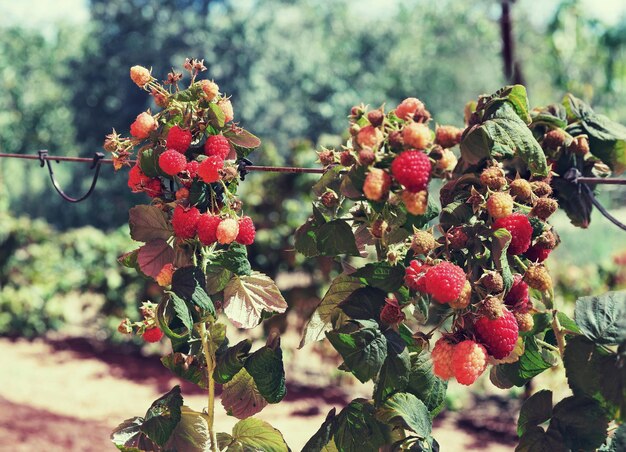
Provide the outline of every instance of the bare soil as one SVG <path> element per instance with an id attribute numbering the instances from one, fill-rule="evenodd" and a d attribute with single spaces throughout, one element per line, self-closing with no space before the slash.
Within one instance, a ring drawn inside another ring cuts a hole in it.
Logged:
<path id="1" fill-rule="evenodd" d="M 0 339 L 3 363 L 0 373 L 0 451 L 24 452 L 39 451 L 111 451 L 116 450 L 109 440 L 110 431 L 125 419 L 143 414 L 152 401 L 176 384 L 182 385 L 185 404 L 200 411 L 206 404 L 204 394 L 197 388 L 172 377 L 161 365 L 156 356 L 144 357 L 137 354 L 126 354 L 110 347 L 102 347 L 83 340 L 35 341 Z M 289 386 L 286 400 L 276 405 L 270 405 L 257 415 L 282 431 L 287 442 L 294 451 L 300 450 L 309 437 L 316 431 L 330 409 L 334 407 L 340 410 L 354 395 L 334 385 L 303 378 L 302 371 L 293 370 L 299 378 L 287 380 L 305 382 Z M 507 416 L 502 417 L 502 411 L 492 413 L 479 407 L 463 414 L 444 413 L 435 424 L 434 435 L 440 443 L 442 451 L 510 451 L 514 449 L 514 428 Z M 216 424 L 218 431 L 230 431 L 237 419 L 225 415 L 218 404 Z M 482 407 L 493 407 L 493 403 L 485 403 Z M 510 413 L 512 420 L 517 413 Z"/>

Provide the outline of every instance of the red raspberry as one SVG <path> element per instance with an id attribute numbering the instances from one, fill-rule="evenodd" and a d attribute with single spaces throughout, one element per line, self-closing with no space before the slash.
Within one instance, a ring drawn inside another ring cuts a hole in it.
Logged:
<path id="1" fill-rule="evenodd" d="M 526 215 L 519 213 L 515 213 L 506 217 L 497 219 L 493 222 L 492 229 L 495 230 L 503 228 L 507 230 L 511 233 L 512 238 L 507 251 L 510 255 L 518 255 L 523 253 L 530 247 L 533 229 Z"/>
<path id="2" fill-rule="evenodd" d="M 458 299 L 465 284 L 466 280 L 466 276 L 463 270 L 459 267 L 449 262 L 444 261 L 430 268 L 425 275 L 425 282 L 426 292 L 430 294 L 434 300 L 440 303 L 447 303 Z"/>
<path id="3" fill-rule="evenodd" d="M 186 209 L 180 205 L 176 205 L 172 218 L 172 224 L 176 237 L 184 239 L 189 239 L 195 236 L 197 228 L 197 224 L 201 214 L 197 208 L 193 207 Z"/>
<path id="4" fill-rule="evenodd" d="M 459 383 L 468 386 L 474 383 L 479 376 L 483 373 L 487 365 L 487 352 L 484 346 L 471 340 L 465 340 L 455 346 L 452 357 L 452 369 L 455 377 Z"/>
<path id="5" fill-rule="evenodd" d="M 239 243 L 245 245 L 251 245 L 254 241 L 256 232 L 255 227 L 251 218 L 247 216 L 243 216 L 239 221 L 239 231 L 236 240 Z"/>
<path id="6" fill-rule="evenodd" d="M 183 129 L 176 125 L 169 129 L 166 141 L 166 148 L 175 150 L 181 153 L 185 153 L 189 147 L 192 140 L 192 136 L 191 132 L 187 129 Z"/>
<path id="7" fill-rule="evenodd" d="M 433 362 L 433 371 L 436 376 L 442 379 L 447 380 L 451 378 L 454 374 L 452 367 L 455 345 L 449 342 L 445 338 L 440 338 L 436 343 L 431 353 L 431 357 Z"/>
<path id="8" fill-rule="evenodd" d="M 425 153 L 414 150 L 409 150 L 402 153 L 394 159 L 391 165 L 391 171 L 395 179 L 401 184 L 405 186 L 407 190 L 414 193 L 426 189 L 430 178 L 431 165 L 429 157 Z"/>
<path id="9" fill-rule="evenodd" d="M 398 301 L 395 297 L 385 298 L 385 304 L 382 309 L 380 315 L 380 319 L 383 324 L 388 325 L 395 325 L 401 322 L 406 318 L 400 307 Z"/>
<path id="10" fill-rule="evenodd" d="M 408 98 L 403 100 L 400 105 L 396 108 L 395 113 L 396 116 L 401 119 L 406 120 L 413 118 L 417 110 L 423 110 L 425 107 L 423 103 L 419 99 L 415 98 Z"/>
<path id="11" fill-rule="evenodd" d="M 157 327 L 154 327 L 146 329 L 142 336 L 143 339 L 147 342 L 152 343 L 159 342 L 163 336 L 163 332 Z"/>
<path id="12" fill-rule="evenodd" d="M 502 359 L 508 356 L 515 347 L 518 337 L 518 324 L 513 314 L 505 308 L 503 308 L 503 315 L 493 320 L 486 316 L 480 318 L 475 322 L 474 327 L 477 338 L 486 348 L 489 354 L 497 359 Z"/>
<path id="13" fill-rule="evenodd" d="M 174 176 L 186 169 L 187 163 L 186 157 L 182 154 L 174 150 L 167 150 L 159 156 L 159 166 L 162 171 L 170 176 Z"/>
<path id="14" fill-rule="evenodd" d="M 516 274 L 512 285 L 509 291 L 503 300 L 507 306 L 515 311 L 522 312 L 527 312 L 531 306 L 528 284 L 523 281 L 522 275 Z"/>
<path id="15" fill-rule="evenodd" d="M 198 237 L 201 243 L 206 246 L 210 245 L 217 242 L 217 230 L 219 223 L 220 225 L 221 219 L 217 216 L 208 214 L 204 214 L 200 216 L 197 225 L 197 231 Z"/>
<path id="16" fill-rule="evenodd" d="M 218 226 L 216 232 L 217 239 L 219 243 L 223 245 L 232 243 L 236 239 L 238 235 L 239 229 L 239 225 L 236 219 L 228 218 L 221 221 Z"/>
<path id="17" fill-rule="evenodd" d="M 367 199 L 374 201 L 379 201 L 386 197 L 389 191 L 391 184 L 391 178 L 388 173 L 381 169 L 377 168 L 372 168 L 367 175 L 364 182 L 363 191 Z"/>
<path id="18" fill-rule="evenodd" d="M 541 262 L 545 261 L 548 257 L 552 250 L 548 248 L 541 247 L 538 243 L 528 248 L 528 249 L 524 254 L 525 257 L 534 262 Z"/>
<path id="19" fill-rule="evenodd" d="M 159 197 L 162 193 L 163 189 L 160 178 L 148 178 L 144 183 L 144 191 L 149 197 L 154 198 Z"/>
<path id="20" fill-rule="evenodd" d="M 134 194 L 143 191 L 144 185 L 149 179 L 142 171 L 139 165 L 135 164 L 137 165 L 133 166 L 129 172 L 128 179 L 128 186 Z"/>
<path id="21" fill-rule="evenodd" d="M 199 161 L 193 160 L 189 162 L 188 162 L 185 168 L 185 170 L 189 175 L 189 179 L 194 179 L 197 175 L 198 169 L 200 165 Z"/>
<path id="22" fill-rule="evenodd" d="M 409 289 L 421 292 L 425 292 L 424 279 L 424 275 L 430 266 L 424 265 L 420 261 L 416 260 L 412 260 L 409 265 L 405 271 L 404 283 Z"/>
<path id="23" fill-rule="evenodd" d="M 148 137 L 152 131 L 157 128 L 157 123 L 155 119 L 147 112 L 143 112 L 137 116 L 135 121 L 131 124 L 130 129 L 131 135 L 137 138 L 143 139 Z"/>
<path id="24" fill-rule="evenodd" d="M 208 137 L 205 143 L 204 149 L 207 156 L 216 156 L 223 160 L 228 156 L 231 150 L 229 141 L 222 135 L 212 135 Z"/>
<path id="25" fill-rule="evenodd" d="M 216 182 L 220 179 L 220 175 L 219 171 L 223 169 L 224 163 L 222 159 L 217 156 L 211 156 L 201 162 L 197 170 L 197 175 L 206 183 L 212 183 Z"/>

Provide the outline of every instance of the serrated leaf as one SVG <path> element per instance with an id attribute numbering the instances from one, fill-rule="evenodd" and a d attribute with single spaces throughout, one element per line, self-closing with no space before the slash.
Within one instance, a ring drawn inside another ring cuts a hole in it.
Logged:
<path id="1" fill-rule="evenodd" d="M 503 384 L 505 386 L 507 381 L 512 385 L 520 387 L 535 376 L 552 367 L 551 363 L 547 362 L 542 355 L 540 350 L 536 344 L 534 337 L 525 337 L 525 348 L 524 352 L 516 362 L 507 364 L 500 364 L 493 367 L 490 376 L 495 385 Z"/>
<path id="2" fill-rule="evenodd" d="M 240 276 L 236 275 L 229 281 L 224 290 L 224 312 L 234 325 L 240 328 L 253 328 L 261 321 L 263 312 L 272 313 L 284 313 L 288 305 L 273 280 L 262 273 L 254 271 L 249 275 Z"/>
<path id="3" fill-rule="evenodd" d="M 144 434 L 141 430 L 141 426 L 143 422 L 143 418 L 139 417 L 134 417 L 124 421 L 111 433 L 110 438 L 118 449 L 125 452 L 160 451 L 160 447 Z"/>
<path id="4" fill-rule="evenodd" d="M 332 408 L 317 432 L 308 440 L 301 452 L 320 452 L 332 439 L 332 437 L 337 426 L 336 417 L 336 412 L 335 408 Z"/>
<path id="5" fill-rule="evenodd" d="M 247 250 L 246 246 L 234 243 L 228 249 L 218 255 L 211 261 L 211 265 L 222 267 L 237 275 L 248 275 L 252 273 L 251 265 L 248 259 Z"/>
<path id="6" fill-rule="evenodd" d="M 254 418 L 250 418 L 239 421 L 233 428 L 232 435 L 233 443 L 239 443 L 245 451 L 274 452 L 289 452 L 289 449 L 281 433 L 267 422 Z"/>
<path id="7" fill-rule="evenodd" d="M 276 347 L 264 346 L 249 356 L 245 363 L 245 368 L 252 377 L 261 395 L 270 403 L 277 403 L 281 401 L 286 394 L 285 375 L 282 357 L 282 351 L 279 344 Z"/>
<path id="8" fill-rule="evenodd" d="M 376 415 L 378 419 L 387 424 L 395 425 L 409 430 L 419 437 L 424 438 L 430 435 L 432 428 L 432 423 L 429 411 L 425 404 L 415 396 L 409 393 L 396 393 L 386 400 L 383 404 L 377 411 Z"/>
<path id="9" fill-rule="evenodd" d="M 387 355 L 387 340 L 381 332 L 377 323 L 371 320 L 357 320 L 349 322 L 339 330 L 326 333 L 327 337 L 333 346 L 341 355 L 344 360 L 344 365 L 363 383 L 373 378 L 378 374 Z"/>
<path id="10" fill-rule="evenodd" d="M 626 450 L 626 424 L 622 424 L 615 432 L 612 437 L 609 445 L 605 452 L 622 452 Z"/>
<path id="11" fill-rule="evenodd" d="M 351 276 L 362 279 L 367 285 L 389 292 L 393 292 L 397 290 L 402 286 L 404 278 L 404 270 L 402 266 L 398 265 L 393 265 L 393 266 L 386 262 L 378 262 L 368 264 L 352 273 Z"/>
<path id="12" fill-rule="evenodd" d="M 233 276 L 232 272 L 222 267 L 218 266 L 208 265 L 206 269 L 206 282 L 207 292 L 210 296 L 222 291 L 226 286 Z"/>
<path id="13" fill-rule="evenodd" d="M 353 232 L 349 224 L 343 220 L 334 220 L 323 224 L 317 229 L 316 236 L 317 249 L 320 255 L 329 256 L 334 256 L 344 254 L 355 256 L 360 256 L 356 243 L 356 240 Z"/>
<path id="14" fill-rule="evenodd" d="M 178 377 L 193 383 L 204 389 L 208 388 L 208 384 L 205 372 L 205 366 L 201 365 L 197 357 L 180 353 L 170 353 L 170 354 L 162 357 L 161 360 L 162 364 Z"/>
<path id="15" fill-rule="evenodd" d="M 209 107 L 210 119 L 213 124 L 218 128 L 223 128 L 225 123 L 225 115 L 223 111 L 220 106 L 215 103 L 209 103 Z"/>
<path id="16" fill-rule="evenodd" d="M 221 354 L 218 358 L 216 367 L 214 371 L 214 378 L 217 383 L 224 384 L 231 380 L 244 366 L 246 358 L 248 357 L 252 344 L 251 339 L 246 339 L 241 341 L 234 346 L 227 349 L 225 353 Z"/>
<path id="17" fill-rule="evenodd" d="M 356 278 L 345 274 L 341 274 L 333 280 L 329 288 L 306 326 L 300 343 L 299 348 L 303 347 L 309 343 L 323 339 L 326 332 L 332 330 L 332 316 L 340 303 L 345 300 L 356 290 L 364 286 L 364 284 Z"/>
<path id="18" fill-rule="evenodd" d="M 319 256 L 319 252 L 317 246 L 317 227 L 311 219 L 295 230 L 295 250 L 307 257 Z"/>
<path id="19" fill-rule="evenodd" d="M 247 149 L 255 149 L 261 145 L 261 140 L 253 134 L 246 130 L 240 127 L 230 126 L 232 127 L 224 132 L 224 136 L 228 139 L 230 143 L 236 146 Z"/>
<path id="20" fill-rule="evenodd" d="M 206 282 L 205 277 L 201 270 L 197 267 L 186 267 L 176 270 L 172 276 L 172 291 L 179 297 L 188 302 L 215 316 L 215 309 L 212 302 L 205 289 Z"/>
<path id="21" fill-rule="evenodd" d="M 260 393 L 251 375 L 243 367 L 229 382 L 223 385 L 221 398 L 221 402 L 227 413 L 240 419 L 249 417 L 261 411 L 268 403 Z"/>
<path id="22" fill-rule="evenodd" d="M 411 361 L 408 348 L 406 347 L 399 353 L 395 353 L 388 348 L 388 353 L 381 369 L 375 385 L 374 394 L 374 399 L 377 404 L 381 403 L 388 397 L 395 392 L 401 392 L 406 388 L 409 381 L 409 374 L 411 367 Z"/>
<path id="23" fill-rule="evenodd" d="M 533 395 L 525 401 L 521 408 L 517 425 L 517 434 L 521 437 L 530 428 L 541 424 L 549 420 L 552 415 L 552 391 L 546 390 L 541 390 Z"/>
<path id="24" fill-rule="evenodd" d="M 381 311 L 385 303 L 386 292 L 373 287 L 366 286 L 353 291 L 346 299 L 339 304 L 339 308 L 349 317 L 356 320 L 361 320 L 378 319 Z"/>
<path id="25" fill-rule="evenodd" d="M 572 450 L 594 450 L 602 445 L 606 439 L 609 420 L 600 405 L 594 400 L 589 398 L 573 396 L 564 399 L 554 406 L 551 422 L 548 430 L 556 429 L 561 433 L 565 445 Z"/>
<path id="26" fill-rule="evenodd" d="M 428 353 L 422 351 L 411 358 L 411 367 L 409 375 L 409 381 L 406 387 L 405 391 L 412 394 L 421 400 L 425 404 L 429 411 L 432 419 L 445 407 L 445 400 L 448 382 L 440 379 L 434 375 L 432 361 Z"/>
<path id="27" fill-rule="evenodd" d="M 181 409 L 183 402 L 181 391 L 179 386 L 175 386 L 173 389 L 153 402 L 145 416 L 141 428 L 142 432 L 158 445 L 163 446 L 170 437 L 181 418 Z"/>
<path id="28" fill-rule="evenodd" d="M 170 293 L 170 298 L 174 312 L 175 312 L 176 316 L 180 320 L 187 330 L 187 335 L 193 330 L 193 326 L 194 322 L 192 313 L 188 302 L 183 299 L 179 297 L 174 293 Z"/>
<path id="29" fill-rule="evenodd" d="M 337 417 L 337 427 L 334 436 L 334 442 L 338 450 L 342 452 L 353 452 L 376 451 L 379 447 L 388 442 L 389 432 L 389 427 L 378 421 L 375 416 L 375 410 L 373 406 L 370 402 L 363 399 L 355 399 L 342 410 Z"/>
<path id="30" fill-rule="evenodd" d="M 173 233 L 170 225 L 164 212 L 157 207 L 146 205 L 139 205 L 131 208 L 129 212 L 129 219 L 130 235 L 134 240 L 142 242 L 149 242 L 156 239 L 160 239 L 167 240 Z"/>
<path id="31" fill-rule="evenodd" d="M 195 411 L 186 406 L 182 406 L 181 411 L 181 419 L 164 447 L 165 451 L 204 452 L 209 450 L 211 443 L 208 425 L 208 415 Z"/>
<path id="32" fill-rule="evenodd" d="M 339 190 L 340 179 L 339 176 L 344 167 L 336 165 L 328 169 L 314 185 L 312 188 L 314 194 L 319 197 L 328 189 L 331 189 L 335 191 Z"/>
<path id="33" fill-rule="evenodd" d="M 157 277 L 164 265 L 172 263 L 174 258 L 174 251 L 170 245 L 163 239 L 155 239 L 140 247 L 138 252 L 137 259 L 138 264 L 141 271 L 148 276 L 155 278 Z"/>
<path id="34" fill-rule="evenodd" d="M 540 427 L 535 426 L 528 429 L 520 439 L 519 443 L 514 452 L 568 452 L 568 450 L 562 442 L 562 437 L 558 431 L 551 430 L 547 432 Z"/>
<path id="35" fill-rule="evenodd" d="M 190 205 L 195 206 L 201 210 L 206 210 L 211 203 L 211 186 L 199 179 L 194 180 L 189 188 L 189 201 Z"/>
<path id="36" fill-rule="evenodd" d="M 626 291 L 621 291 L 617 292 L 609 292 L 599 296 L 580 297 L 576 302 L 575 315 L 576 322 L 582 333 L 592 341 L 598 344 L 611 345 L 620 344 L 626 341 Z"/>
<path id="37" fill-rule="evenodd" d="M 496 268 L 502 276 L 504 284 L 504 289 L 505 293 L 509 291 L 513 283 L 514 278 L 508 262 L 507 251 L 512 237 L 509 231 L 505 229 L 499 229 L 493 232 L 493 239 L 491 249 L 491 253 L 492 259 L 496 266 Z"/>

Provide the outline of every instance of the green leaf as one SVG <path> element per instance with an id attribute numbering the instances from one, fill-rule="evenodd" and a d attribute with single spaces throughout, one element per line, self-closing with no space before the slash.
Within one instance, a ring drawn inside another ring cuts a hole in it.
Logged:
<path id="1" fill-rule="evenodd" d="M 164 266 L 173 262 L 174 258 L 174 250 L 164 239 L 154 239 L 140 247 L 137 256 L 137 260 L 140 270 L 146 275 L 153 278 L 156 278 Z"/>
<path id="2" fill-rule="evenodd" d="M 165 444 L 171 435 L 181 418 L 181 409 L 183 401 L 179 385 L 177 385 L 170 391 L 152 403 L 145 416 L 141 429 L 152 441 L 161 446 Z"/>
<path id="3" fill-rule="evenodd" d="M 193 326 L 194 322 L 192 313 L 188 302 L 183 299 L 179 297 L 174 293 L 170 293 L 170 298 L 174 312 L 175 312 L 177 317 L 183 324 L 187 328 L 188 334 L 193 330 Z"/>
<path id="4" fill-rule="evenodd" d="M 552 430 L 546 432 L 540 427 L 535 426 L 528 429 L 520 439 L 519 443 L 514 452 L 568 452 L 568 450 L 563 443 L 562 437 L 558 431 Z"/>
<path id="5" fill-rule="evenodd" d="M 117 448 L 124 452 L 160 451 L 160 447 L 156 444 L 141 431 L 141 427 L 144 419 L 140 417 L 134 417 L 124 421 L 111 433 L 110 438 Z"/>
<path id="6" fill-rule="evenodd" d="M 512 237 L 509 231 L 505 229 L 499 229 L 493 232 L 493 239 L 491 249 L 492 260 L 495 262 L 496 268 L 500 273 L 502 275 L 504 283 L 504 291 L 507 292 L 512 286 L 514 278 L 510 268 L 507 255 L 507 251 Z"/>
<path id="7" fill-rule="evenodd" d="M 343 327 L 336 331 L 331 331 L 325 334 L 336 350 L 340 353 L 344 360 L 344 365 L 363 383 L 375 377 L 381 369 L 387 354 L 387 340 L 381 332 L 377 323 L 371 320 L 357 320 L 349 322 Z"/>
<path id="8" fill-rule="evenodd" d="M 223 385 L 222 389 L 221 402 L 227 413 L 240 419 L 249 417 L 261 411 L 268 403 L 265 398 L 261 395 L 252 377 L 243 367 L 229 382 Z"/>
<path id="9" fill-rule="evenodd" d="M 425 404 L 415 396 L 409 393 L 396 393 L 386 400 L 383 404 L 377 411 L 377 418 L 384 423 L 398 426 L 411 431 L 419 437 L 424 438 L 430 435 L 432 428 L 432 423 L 429 411 Z"/>
<path id="10" fill-rule="evenodd" d="M 155 239 L 160 239 L 167 240 L 172 234 L 172 230 L 167 220 L 166 214 L 160 209 L 154 206 L 142 205 L 131 207 L 129 214 L 130 235 L 134 240 L 142 242 L 148 242 Z"/>
<path id="11" fill-rule="evenodd" d="M 609 445 L 605 452 L 622 452 L 626 450 L 626 424 L 622 424 L 614 433 L 612 437 Z"/>
<path id="12" fill-rule="evenodd" d="M 319 252 L 317 246 L 317 227 L 313 221 L 309 220 L 295 230 L 295 250 L 307 257 L 319 256 Z"/>
<path id="13" fill-rule="evenodd" d="M 466 202 L 466 198 L 455 201 L 447 205 L 442 211 L 440 217 L 440 224 L 447 228 L 468 222 L 473 215 L 472 206 Z"/>
<path id="14" fill-rule="evenodd" d="M 250 149 L 255 149 L 261 145 L 261 140 L 253 134 L 246 130 L 240 127 L 232 126 L 230 129 L 225 131 L 224 135 L 230 142 L 232 144 L 241 148 Z"/>
<path id="15" fill-rule="evenodd" d="M 212 191 L 210 185 L 206 184 L 202 180 L 196 179 L 198 180 L 194 180 L 189 188 L 189 201 L 191 205 L 196 206 L 201 210 L 207 209 L 211 203 L 211 199 Z"/>
<path id="16" fill-rule="evenodd" d="M 216 382 L 222 384 L 229 382 L 243 367 L 251 349 L 252 343 L 250 339 L 244 339 L 234 346 L 227 349 L 226 352 L 218 356 L 216 367 L 213 373 Z"/>
<path id="17" fill-rule="evenodd" d="M 251 266 L 247 254 L 247 249 L 245 245 L 235 244 L 230 245 L 229 249 L 217 255 L 216 258 L 211 261 L 211 265 L 222 267 L 237 275 L 250 275 L 252 272 Z"/>
<path id="18" fill-rule="evenodd" d="M 136 269 L 138 265 L 137 258 L 138 258 L 139 248 L 132 251 L 124 254 L 117 258 L 117 262 L 123 266 L 127 268 Z"/>
<path id="19" fill-rule="evenodd" d="M 210 449 L 210 443 L 211 443 L 208 425 L 208 415 L 195 411 L 186 406 L 182 406 L 180 421 L 174 430 L 168 441 L 164 446 L 164 450 L 169 451 L 204 452 Z"/>
<path id="20" fill-rule="evenodd" d="M 143 149 L 139 155 L 139 165 L 143 173 L 148 177 L 153 178 L 162 176 L 171 177 L 161 172 L 158 162 L 160 152 L 153 149 Z"/>
<path id="21" fill-rule="evenodd" d="M 361 320 L 378 319 L 381 311 L 385 303 L 386 292 L 369 286 L 356 289 L 344 301 L 339 304 L 340 309 L 349 317 L 356 320 Z"/>
<path id="22" fill-rule="evenodd" d="M 563 360 L 569 385 L 575 395 L 591 397 L 599 402 L 607 412 L 621 420 L 626 422 L 626 368 L 623 364 L 623 359 L 617 354 L 597 346 L 586 338 L 579 336 L 568 340 Z"/>
<path id="23" fill-rule="evenodd" d="M 245 451 L 276 452 L 289 452 L 289 449 L 281 433 L 267 422 L 254 418 L 249 418 L 240 421 L 234 426 L 232 432 L 233 444 L 237 443 Z M 233 447 L 232 443 L 228 450 Z"/>
<path id="24" fill-rule="evenodd" d="M 318 430 L 307 442 L 301 452 L 320 452 L 331 440 L 337 426 L 336 417 L 336 412 L 335 408 L 332 408 L 324 421 Z"/>
<path id="25" fill-rule="evenodd" d="M 308 343 L 320 340 L 324 338 L 324 334 L 332 328 L 332 318 L 337 309 L 339 303 L 345 300 L 356 290 L 364 286 L 362 282 L 355 278 L 345 274 L 341 274 L 333 280 L 330 286 L 305 328 L 299 347 L 300 348 L 304 347 Z"/>
<path id="26" fill-rule="evenodd" d="M 517 425 L 517 434 L 521 437 L 528 429 L 528 428 L 537 426 L 549 420 L 552 415 L 552 391 L 546 390 L 541 390 L 533 395 L 525 401 L 521 408 Z"/>
<path id="27" fill-rule="evenodd" d="M 282 351 L 279 343 L 273 347 L 266 345 L 249 356 L 245 363 L 245 368 L 252 377 L 261 395 L 270 403 L 278 403 L 286 396 L 285 376 L 282 357 Z"/>
<path id="28" fill-rule="evenodd" d="M 215 308 L 210 298 L 205 289 L 206 284 L 205 277 L 199 267 L 184 267 L 175 271 L 172 277 L 172 291 L 179 297 L 189 302 L 212 315 L 215 315 Z"/>
<path id="29" fill-rule="evenodd" d="M 511 105 L 519 118 L 527 124 L 531 124 L 531 118 L 529 112 L 529 103 L 526 89 L 523 85 L 519 85 L 505 86 L 492 95 L 486 105 L 484 110 L 492 110 L 500 105 L 505 101 Z"/>
<path id="30" fill-rule="evenodd" d="M 216 294 L 224 289 L 233 276 L 233 273 L 227 269 L 223 267 L 214 265 L 207 265 L 206 272 L 206 283 L 207 293 L 211 296 Z"/>
<path id="31" fill-rule="evenodd" d="M 314 185 L 312 188 L 314 194 L 319 197 L 329 188 L 335 191 L 339 191 L 339 185 L 341 181 L 339 177 L 342 170 L 344 170 L 342 166 L 337 165 L 328 169 Z"/>
<path id="32" fill-rule="evenodd" d="M 561 433 L 565 445 L 572 450 L 594 450 L 599 447 L 605 442 L 609 420 L 602 408 L 597 401 L 589 398 L 573 396 L 564 399 L 554 406 L 552 418 L 550 423 L 549 430 L 553 429 L 557 430 Z"/>
<path id="33" fill-rule="evenodd" d="M 239 328 L 253 328 L 261 321 L 263 312 L 272 313 L 284 313 L 288 305 L 273 280 L 263 273 L 254 271 L 249 275 L 236 275 L 229 281 L 224 290 L 224 302 L 223 307 L 225 315 L 230 319 L 233 324 Z"/>
<path id="34" fill-rule="evenodd" d="M 563 312 L 559 311 L 557 314 L 557 318 L 561 327 L 564 329 L 574 333 L 582 334 L 580 329 L 574 320 L 570 318 Z"/>
<path id="35" fill-rule="evenodd" d="M 617 292 L 609 292 L 599 296 L 580 297 L 576 302 L 575 316 L 576 322 L 584 335 L 597 344 L 612 345 L 626 342 L 626 291 L 621 291 Z"/>
<path id="36" fill-rule="evenodd" d="M 377 451 L 379 447 L 387 443 L 389 435 L 389 427 L 379 422 L 375 416 L 375 410 L 373 406 L 370 402 L 363 399 L 355 399 L 342 410 L 337 417 L 337 428 L 333 438 L 338 450 L 342 452 L 354 452 Z"/>
<path id="37" fill-rule="evenodd" d="M 349 224 L 343 220 L 334 220 L 329 222 L 322 224 L 317 231 L 317 247 L 320 255 L 329 256 L 336 256 L 341 254 L 345 254 L 355 256 L 359 256 L 359 252 L 356 244 L 356 240 L 353 232 Z"/>
<path id="38" fill-rule="evenodd" d="M 201 388 L 206 389 L 208 386 L 207 378 L 205 372 L 205 367 L 199 362 L 198 358 L 192 355 L 188 355 L 181 353 L 170 353 L 170 354 L 162 357 L 161 360 L 162 364 L 178 377 L 191 382 L 197 385 Z"/>
<path id="39" fill-rule="evenodd" d="M 378 262 L 368 264 L 354 272 L 351 276 L 363 279 L 361 280 L 370 286 L 378 288 L 387 292 L 393 292 L 397 290 L 402 286 L 404 278 L 404 270 L 402 266 L 398 265 L 393 265 L 393 266 L 386 262 Z"/>
<path id="40" fill-rule="evenodd" d="M 500 364 L 493 367 L 491 376 L 494 384 L 498 385 L 496 381 L 503 383 L 508 382 L 515 386 L 521 387 L 529 380 L 552 366 L 552 364 L 544 359 L 541 352 L 536 344 L 534 337 L 525 337 L 525 349 L 524 353 L 517 362 L 508 364 Z"/>
<path id="41" fill-rule="evenodd" d="M 444 408 L 448 382 L 439 378 L 434 375 L 432 361 L 429 354 L 422 351 L 411 358 L 411 369 L 409 375 L 409 381 L 405 391 L 412 394 L 421 400 L 425 404 L 433 418 Z"/>
<path id="42" fill-rule="evenodd" d="M 209 103 L 209 110 L 212 123 L 220 129 L 224 127 L 225 121 L 225 115 L 222 109 L 215 103 Z"/>
<path id="43" fill-rule="evenodd" d="M 396 353 L 388 348 L 387 356 L 384 362 L 375 385 L 374 394 L 374 399 L 378 405 L 395 392 L 403 391 L 406 387 L 409 381 L 409 374 L 411 367 L 411 361 L 408 347 L 404 347 L 400 353 Z"/>

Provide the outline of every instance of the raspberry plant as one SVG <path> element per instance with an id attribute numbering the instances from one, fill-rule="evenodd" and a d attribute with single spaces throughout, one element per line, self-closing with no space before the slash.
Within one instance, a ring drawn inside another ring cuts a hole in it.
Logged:
<path id="1" fill-rule="evenodd" d="M 147 69 L 139 66 L 131 67 L 130 76 L 139 87 L 150 93 L 160 110 L 141 112 L 130 127 L 131 137 L 123 137 L 114 131 L 106 137 L 104 148 L 112 153 L 116 170 L 130 164 L 133 154 L 137 158 L 129 173 L 128 187 L 134 192 L 144 193 L 151 198 L 150 204 L 134 206 L 130 211 L 130 235 L 143 245 L 119 258 L 119 262 L 154 280 L 164 291 L 158 303 L 144 302 L 141 307 L 142 321 L 122 320 L 119 332 L 140 334 L 147 342 L 158 342 L 164 335 L 170 340 L 172 352 L 161 358 L 162 364 L 179 377 L 207 390 L 207 410 L 201 413 L 184 406 L 179 385 L 154 402 L 144 416 L 126 420 L 112 433 L 111 440 L 123 451 L 289 450 L 281 434 L 268 423 L 253 417 L 269 403 L 277 403 L 286 395 L 285 378 L 279 337 L 272 332 L 265 345 L 252 352 L 252 342 L 247 339 L 232 345 L 226 335 L 226 324 L 218 320 L 221 313 L 237 328 L 252 328 L 274 313 L 285 312 L 287 305 L 275 284 L 269 277 L 251 269 L 245 246 L 253 244 L 256 233 L 252 219 L 244 215 L 243 203 L 237 198 L 238 174 L 236 161 L 245 157 L 260 144 L 259 139 L 234 123 L 231 100 L 220 93 L 216 83 L 196 78 L 205 68 L 201 60 L 186 60 L 184 68 L 190 75 L 189 85 L 181 89 L 182 74 L 173 70 L 162 84 Z M 221 402 L 227 412 L 240 419 L 231 433 L 216 433 L 213 428 L 216 383 L 222 385 Z"/>
<path id="2" fill-rule="evenodd" d="M 542 372 L 563 363 L 573 395 L 553 404 L 551 391 L 541 390 L 524 402 L 518 423 L 519 451 L 618 450 L 625 445 L 626 429 L 623 425 L 607 440 L 607 432 L 623 422 L 626 404 L 626 294 L 617 292 L 577 300 L 575 321 L 554 306 L 551 277 L 543 263 L 560 241 L 548 219 L 560 205 L 577 226 L 589 225 L 591 200 L 575 180 L 575 174 L 605 177 L 626 169 L 626 128 L 593 111 L 588 105 L 568 94 L 561 103 L 530 111 L 525 88 L 516 84 L 466 105 L 466 124 L 463 130 L 450 126 L 430 127 L 431 116 L 421 101 L 409 97 L 392 111 L 354 107 L 349 117 L 349 141 L 340 149 L 320 151 L 320 160 L 327 170 L 313 189 L 317 197 L 310 219 L 296 231 L 295 248 L 307 257 L 334 256 L 339 271 L 305 329 L 301 347 L 326 337 L 343 359 L 340 369 L 353 374 L 361 382 L 374 381 L 372 399 L 355 399 L 338 414 L 333 409 L 318 432 L 310 439 L 304 450 L 375 451 L 384 446 L 396 450 L 439 450 L 431 434 L 432 420 L 444 407 L 448 379 L 470 386 L 488 369 L 491 382 L 500 389 L 522 386 Z M 430 179 L 442 179 L 438 200 L 428 193 Z M 459 160 L 453 150 L 458 144 Z"/>

